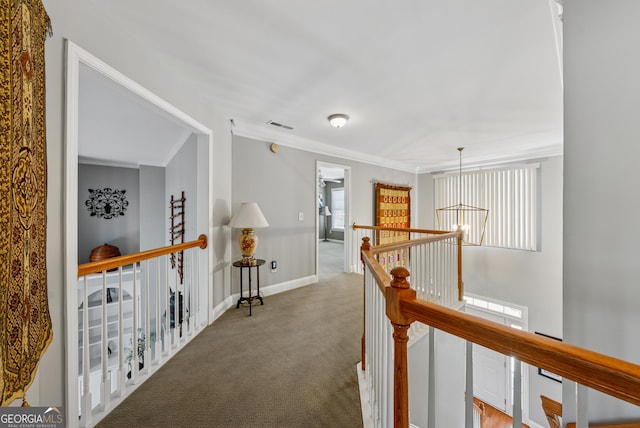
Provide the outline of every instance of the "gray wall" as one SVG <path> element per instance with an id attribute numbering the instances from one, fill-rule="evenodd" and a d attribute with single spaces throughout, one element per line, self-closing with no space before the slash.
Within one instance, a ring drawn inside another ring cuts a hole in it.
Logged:
<path id="1" fill-rule="evenodd" d="M 140 166 L 140 250 L 142 251 L 161 247 L 166 245 L 166 219 L 165 212 L 167 203 L 165 199 L 165 168 L 161 167 L 147 166 Z"/>
<path id="2" fill-rule="evenodd" d="M 78 263 L 87 263 L 93 248 L 107 243 L 118 247 L 122 255 L 135 253 L 139 251 L 140 245 L 140 224 L 139 211 L 140 207 L 139 194 L 139 173 L 138 169 L 79 164 L 78 169 Z M 84 202 L 89 199 L 89 189 L 103 189 L 107 187 L 113 189 L 126 190 L 125 197 L 129 203 L 124 215 L 108 219 L 91 216 Z"/>
<path id="3" fill-rule="evenodd" d="M 640 287 L 640 253 L 638 245 L 640 234 L 634 216 L 640 209 L 640 194 L 636 187 L 640 179 L 638 164 L 640 154 L 638 116 L 640 109 L 640 58 L 636 53 L 640 44 L 640 2 L 633 0 L 565 0 L 564 36 L 565 40 L 565 86 L 564 301 L 564 337 L 566 341 L 640 365 L 640 343 L 637 339 L 640 322 Z M 622 403 L 589 391 L 589 413 L 591 422 L 640 416 L 640 407 Z M 573 386 L 566 381 L 563 390 L 565 421 L 575 420 Z"/>
<path id="4" fill-rule="evenodd" d="M 165 170 L 165 206 L 164 210 L 165 214 L 166 224 L 165 234 L 166 238 L 165 245 L 169 245 L 170 241 L 169 230 L 171 223 L 169 219 L 170 215 L 170 205 L 171 195 L 175 199 L 180 199 L 182 190 L 185 192 L 185 205 L 184 213 L 185 231 L 184 242 L 195 240 L 200 233 L 205 233 L 205 231 L 197 231 L 197 224 L 198 196 L 197 189 L 197 150 L 196 137 L 192 134 L 183 145 L 176 155 L 170 161 Z M 183 241 L 175 241 L 178 243 Z"/>
<path id="5" fill-rule="evenodd" d="M 317 236 L 316 225 L 318 209 L 316 193 L 317 185 L 315 178 L 317 169 L 316 160 L 348 166 L 351 170 L 351 188 L 348 224 L 354 222 L 371 225 L 373 221 L 373 180 L 396 184 L 415 186 L 415 174 L 309 152 L 282 146 L 275 155 L 269 149 L 270 143 L 237 136 L 233 137 L 233 207 L 235 212 L 241 202 L 257 202 L 269 223 L 269 227 L 255 230 L 260 240 L 255 257 L 278 261 L 278 271 L 272 272 L 265 269 L 266 274 L 261 276 L 261 287 L 316 275 L 316 246 Z M 234 229 L 232 243 L 233 260 L 238 259 L 240 255 L 236 240 L 240 231 Z M 233 291 L 239 291 L 237 272 L 233 272 Z M 301 211 L 305 219 L 298 221 L 298 215 Z"/>
<path id="6" fill-rule="evenodd" d="M 467 246 L 463 247 L 463 279 L 466 292 L 517 304 L 528 307 L 529 311 L 528 331 L 537 331 L 557 337 L 562 337 L 562 315 L 563 307 L 562 284 L 562 229 L 563 165 L 562 156 L 540 160 L 540 190 L 542 199 L 540 205 L 540 226 L 541 238 L 540 251 L 535 252 L 500 248 Z M 539 395 L 544 394 L 561 401 L 561 384 L 537 375 L 537 368 L 529 367 L 529 406 L 531 419 L 541 425 L 546 425 L 546 420 L 541 410 Z M 431 174 L 422 174 L 419 179 L 420 187 L 420 228 L 435 228 L 433 200 L 433 180 Z"/>

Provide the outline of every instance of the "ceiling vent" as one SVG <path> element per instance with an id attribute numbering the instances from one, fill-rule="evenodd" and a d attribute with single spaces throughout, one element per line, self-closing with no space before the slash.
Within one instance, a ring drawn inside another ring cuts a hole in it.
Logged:
<path id="1" fill-rule="evenodd" d="M 277 127 L 283 128 L 289 130 L 293 130 L 294 128 L 288 125 L 286 125 L 276 122 L 272 120 L 270 120 L 266 123 Z"/>

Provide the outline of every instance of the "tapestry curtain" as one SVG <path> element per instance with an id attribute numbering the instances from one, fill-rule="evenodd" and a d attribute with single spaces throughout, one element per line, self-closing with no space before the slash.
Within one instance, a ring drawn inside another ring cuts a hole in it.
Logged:
<path id="1" fill-rule="evenodd" d="M 410 228 L 410 195 L 411 187 L 398 186 L 380 183 L 376 183 L 375 192 L 375 216 L 376 226 L 379 226 L 402 229 Z M 384 268 L 398 266 L 407 266 L 407 250 L 402 250 L 397 252 L 381 253 L 378 257 L 379 262 Z M 397 231 L 384 230 L 376 232 L 376 245 L 405 241 L 409 239 L 409 233 Z"/>
<path id="2" fill-rule="evenodd" d="M 27 405 L 25 395 L 35 376 L 39 361 L 52 339 L 53 335 L 48 305 L 46 262 L 46 188 L 45 82 L 44 43 L 50 28 L 50 21 L 40 0 L 0 0 L 2 4 L 0 15 L 0 129 L 0 311 L 0 358 L 2 365 L 0 384 L 3 407 L 18 398 L 23 399 L 23 405 Z"/>

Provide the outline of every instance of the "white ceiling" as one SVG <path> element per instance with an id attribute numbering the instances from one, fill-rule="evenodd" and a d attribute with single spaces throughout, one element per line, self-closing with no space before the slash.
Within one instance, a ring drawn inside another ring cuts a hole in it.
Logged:
<path id="1" fill-rule="evenodd" d="M 107 22 L 120 22 L 123 29 L 131 29 L 132 49 L 142 48 L 147 59 L 171 66 L 176 72 L 176 80 L 166 82 L 196 89 L 200 96 L 214 101 L 219 110 L 235 120 L 234 133 L 291 146 L 418 172 L 457 167 L 459 147 L 463 145 L 465 165 L 556 155 L 562 153 L 562 128 L 561 27 L 554 0 L 327 0 L 320 2 L 292 0 L 214 0 L 137 2 L 112 0 L 93 4 Z M 144 104 L 100 78 L 87 77 L 81 92 L 81 156 L 103 158 L 105 147 L 121 144 L 121 150 L 141 150 L 136 155 L 142 162 L 159 165 L 186 139 L 185 130 L 151 111 L 145 112 Z M 333 129 L 325 118 L 334 113 L 346 113 L 352 118 L 344 128 Z M 294 127 L 291 131 L 267 124 L 271 120 Z"/>

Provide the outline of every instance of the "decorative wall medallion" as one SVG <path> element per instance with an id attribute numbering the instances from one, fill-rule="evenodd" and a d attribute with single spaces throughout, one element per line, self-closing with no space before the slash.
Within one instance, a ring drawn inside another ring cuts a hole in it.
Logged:
<path id="1" fill-rule="evenodd" d="M 85 203 L 91 216 L 95 216 L 107 219 L 116 218 L 124 215 L 129 203 L 125 196 L 126 190 L 122 190 L 107 188 L 102 189 L 88 189 L 90 193 L 89 199 L 85 201 Z"/>

